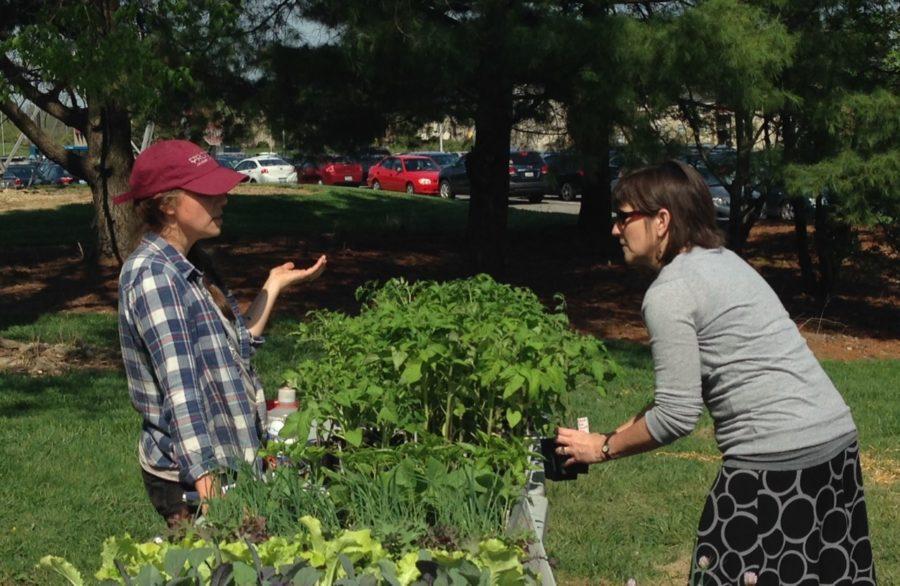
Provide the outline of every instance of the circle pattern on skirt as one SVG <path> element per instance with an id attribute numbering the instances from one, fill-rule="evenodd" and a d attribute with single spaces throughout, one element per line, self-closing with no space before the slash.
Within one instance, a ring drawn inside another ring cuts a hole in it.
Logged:
<path id="1" fill-rule="evenodd" d="M 690 584 L 743 584 L 747 573 L 755 575 L 757 585 L 876 584 L 862 483 L 858 443 L 854 444 L 827 462 L 803 470 L 781 471 L 760 471 L 722 467 L 707 498 L 699 523 Z M 705 558 L 706 568 L 699 568 L 700 558 Z"/>

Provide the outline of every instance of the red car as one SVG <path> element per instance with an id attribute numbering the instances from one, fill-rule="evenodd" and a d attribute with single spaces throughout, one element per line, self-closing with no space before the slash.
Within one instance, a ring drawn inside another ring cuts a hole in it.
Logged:
<path id="1" fill-rule="evenodd" d="M 298 183 L 315 183 L 329 185 L 348 185 L 357 186 L 362 183 L 363 169 L 361 164 L 352 160 L 349 157 L 338 155 L 304 159 L 296 168 L 298 176 Z"/>
<path id="2" fill-rule="evenodd" d="M 439 178 L 440 168 L 430 157 L 420 156 L 401 155 L 387 157 L 369 169 L 367 183 L 372 189 L 377 190 L 405 191 L 409 194 L 420 194 L 437 195 L 439 191 Z"/>

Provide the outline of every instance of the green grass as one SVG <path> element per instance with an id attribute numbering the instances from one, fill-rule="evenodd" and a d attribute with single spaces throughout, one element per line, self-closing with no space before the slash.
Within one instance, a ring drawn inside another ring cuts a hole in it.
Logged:
<path id="1" fill-rule="evenodd" d="M 33 565 L 43 554 L 63 555 L 89 574 L 98 568 L 100 544 L 106 536 L 128 532 L 143 539 L 163 532 L 163 525 L 148 502 L 140 480 L 135 451 L 139 420 L 131 407 L 123 373 L 114 371 L 39 378 L 0 373 L 0 583 L 47 583 L 47 575 L 34 573 Z M 716 458 L 710 419 L 704 417 L 694 434 L 663 450 L 599 467 L 575 482 L 549 485 L 551 509 L 546 542 L 561 582 L 583 584 L 622 583 L 631 576 L 643 584 L 664 584 L 682 581 L 703 499 L 719 467 L 715 460 L 673 458 L 674 452 Z M 225 240 L 330 236 L 338 243 L 402 244 L 410 240 L 451 242 L 463 240 L 468 203 L 344 188 L 310 188 L 311 194 L 275 187 L 266 196 L 231 195 L 226 211 Z M 900 361 L 826 363 L 826 368 L 854 411 L 865 456 L 895 467 L 900 459 L 900 416 L 892 383 L 900 378 Z M 641 346 L 616 342 L 608 347 L 625 370 L 603 399 L 585 388 L 573 394 L 574 414 L 590 416 L 593 429 L 608 429 L 634 413 L 651 398 L 653 379 L 649 353 Z M 91 204 L 65 204 L 54 210 L 14 211 L 0 214 L 0 246 L 64 245 L 90 241 Z M 115 314 L 45 314 L 33 323 L 0 329 L 0 337 L 43 342 L 82 342 L 107 350 L 118 346 Z M 879 484 L 866 479 L 876 563 L 882 583 L 900 583 L 900 538 L 894 529 L 900 522 L 900 497 L 896 484 Z M 274 395 L 284 369 L 293 361 L 293 344 L 288 334 L 294 322 L 284 319 L 270 325 L 267 342 L 254 359 L 269 395 Z M 540 240 L 571 229 L 577 216 L 510 211 L 510 237 Z"/>
<path id="2" fill-rule="evenodd" d="M 468 211 L 468 202 L 424 196 L 377 192 L 366 189 L 310 186 L 305 189 L 311 194 L 302 194 L 294 188 L 272 187 L 258 187 L 265 195 L 231 195 L 225 211 L 225 221 L 222 238 L 226 240 L 270 238 L 274 236 L 300 238 L 314 238 L 324 234 L 330 236 L 340 243 L 407 243 L 411 239 L 448 242 L 463 241 Z M 92 205 L 85 203 L 63 205 L 55 209 L 9 211 L 0 214 L 0 246 L 31 246 L 38 242 L 45 246 L 91 242 Z M 511 238 L 564 230 L 577 224 L 577 216 L 566 214 L 538 214 L 512 209 L 509 215 L 509 229 Z"/>
<path id="3" fill-rule="evenodd" d="M 41 342 L 53 344 L 65 343 L 72 344 L 79 342 L 103 349 L 118 349 L 119 345 L 116 315 L 111 313 L 57 313 L 42 315 L 34 322 L 28 324 L 12 325 L 4 329 L 0 335 L 2 337 L 24 342 Z"/>
<path id="4" fill-rule="evenodd" d="M 137 463 L 136 444 L 140 421 L 128 400 L 124 377 L 118 373 L 78 373 L 60 377 L 0 376 L 0 540 L 0 583 L 47 583 L 47 575 L 33 571 L 34 564 L 45 554 L 62 555 L 83 568 L 97 569 L 99 549 L 105 536 L 126 533 L 146 539 L 162 532 L 164 527 L 145 495 Z"/>
<path id="5" fill-rule="evenodd" d="M 99 566 L 99 552 L 104 537 L 128 532 L 142 540 L 164 532 L 164 525 L 151 508 L 141 483 L 135 452 L 140 420 L 130 405 L 122 372 L 78 372 L 59 377 L 0 376 L 0 583 L 48 583 L 48 575 L 32 570 L 38 559 L 47 554 L 63 555 L 90 576 Z M 557 561 L 557 575 L 562 584 L 621 584 L 631 576 L 641 584 L 668 584 L 682 581 L 679 564 L 689 556 L 702 502 L 719 466 L 715 463 L 652 453 L 608 464 L 573 482 L 549 484 L 551 507 L 546 540 L 550 556 Z M 864 454 L 876 461 L 899 461 L 900 410 L 896 407 L 895 381 L 900 379 L 900 361 L 866 361 L 849 363 L 829 362 L 824 365 L 850 404 L 859 427 Z M 639 345 L 616 343 L 608 347 L 623 368 L 623 376 L 611 384 L 605 399 L 586 388 L 573 394 L 574 414 L 590 416 L 593 429 L 607 429 L 637 411 L 652 395 L 652 370 L 648 351 Z M 878 484 L 866 478 L 873 544 L 881 584 L 900 583 L 900 495 L 896 484 Z M 115 316 L 64 313 L 46 316 L 34 324 L 0 330 L 0 336 L 73 342 L 78 339 L 104 345 L 114 338 Z M 281 371 L 293 361 L 293 345 L 288 335 L 295 322 L 284 320 L 274 323 L 255 361 L 270 394 L 280 381 Z M 717 456 L 708 417 L 693 434 L 659 453 L 685 452 Z M 666 567 L 675 568 L 675 580 L 666 573 Z"/>

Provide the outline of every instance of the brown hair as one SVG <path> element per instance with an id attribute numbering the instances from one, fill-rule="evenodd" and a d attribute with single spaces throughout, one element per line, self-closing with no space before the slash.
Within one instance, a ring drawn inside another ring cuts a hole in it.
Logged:
<path id="1" fill-rule="evenodd" d="M 670 160 L 659 164 L 643 167 L 628 173 L 620 179 L 613 191 L 613 203 L 618 208 L 626 204 L 645 214 L 654 214 L 665 208 L 671 213 L 667 246 L 659 260 L 663 265 L 667 264 L 683 249 L 689 250 L 695 246 L 706 248 L 718 248 L 724 244 L 723 234 L 716 224 L 715 209 L 709 189 L 702 177 L 693 167 L 679 161 Z"/>
<path id="2" fill-rule="evenodd" d="M 212 257 L 199 243 L 195 243 L 186 256 L 187 260 L 203 273 L 202 281 L 215 303 L 227 318 L 234 321 L 235 315 L 225 293 L 228 290 Z M 135 209 L 143 224 L 143 232 L 152 231 L 160 234 L 165 225 L 165 214 L 162 208 L 176 202 L 180 194 L 179 189 L 159 194 L 154 197 L 141 200 L 135 202 Z"/>

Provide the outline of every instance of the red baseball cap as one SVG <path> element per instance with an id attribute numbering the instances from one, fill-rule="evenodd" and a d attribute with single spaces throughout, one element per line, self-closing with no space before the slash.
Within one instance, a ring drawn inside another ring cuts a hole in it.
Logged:
<path id="1" fill-rule="evenodd" d="M 166 140 L 155 143 L 144 151 L 136 158 L 129 181 L 130 190 L 113 198 L 115 204 L 146 199 L 162 193 L 176 189 L 183 189 L 200 195 L 211 196 L 225 195 L 239 183 L 248 180 L 247 176 L 220 165 L 210 154 L 191 142 L 182 140 Z"/>

